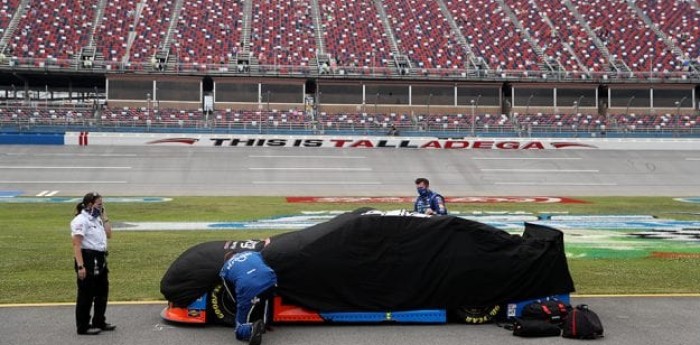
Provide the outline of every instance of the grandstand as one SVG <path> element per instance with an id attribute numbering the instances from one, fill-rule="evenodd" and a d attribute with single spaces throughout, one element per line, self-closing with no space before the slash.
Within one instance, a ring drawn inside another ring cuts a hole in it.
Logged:
<path id="1" fill-rule="evenodd" d="M 452 135 L 540 135 L 544 133 L 567 135 L 695 135 L 698 130 L 698 87 L 700 64 L 700 1 L 694 0 L 430 0 L 360 0 L 353 2 L 337 0 L 114 0 L 63 1 L 1 0 L 0 5 L 0 125 L 6 130 L 86 128 L 90 130 L 181 130 L 325 133 L 335 131 L 385 133 L 393 125 L 406 134 L 445 133 Z"/>

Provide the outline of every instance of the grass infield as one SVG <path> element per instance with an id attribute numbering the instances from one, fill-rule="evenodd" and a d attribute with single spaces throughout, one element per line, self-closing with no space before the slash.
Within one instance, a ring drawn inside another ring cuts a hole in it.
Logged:
<path id="1" fill-rule="evenodd" d="M 0 304 L 59 302 L 72 302 L 75 298 L 75 275 L 73 268 L 69 223 L 72 218 L 74 204 L 13 204 L 0 206 L 0 278 Z M 162 300 L 159 290 L 159 281 L 171 262 L 186 249 L 195 244 L 210 240 L 236 240 L 264 238 L 282 231 L 265 231 L 218 230 L 214 231 L 132 232 L 115 232 L 109 244 L 110 279 L 111 283 L 110 299 L 123 301 Z M 568 259 L 578 294 L 700 294 L 700 260 L 695 256 L 683 257 L 662 257 L 602 259 Z M 349 210 L 362 206 L 370 206 L 385 210 L 391 210 L 412 207 L 405 204 L 288 204 L 283 197 L 178 197 L 169 203 L 106 204 L 111 222 L 164 221 L 208 221 L 215 222 L 251 220 L 278 215 L 298 214 L 302 211 Z M 678 202 L 669 197 L 584 197 L 585 204 L 449 204 L 450 210 L 463 212 L 486 211 L 568 212 L 572 214 L 648 214 L 666 218 L 693 220 L 700 219 L 700 205 Z"/>

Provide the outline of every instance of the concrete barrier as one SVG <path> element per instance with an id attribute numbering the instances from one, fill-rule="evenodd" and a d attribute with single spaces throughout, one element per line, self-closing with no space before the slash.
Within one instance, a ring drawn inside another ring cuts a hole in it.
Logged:
<path id="1" fill-rule="evenodd" d="M 253 135 L 219 134 L 165 133 L 77 132 L 66 132 L 65 137 L 65 145 L 91 146 L 181 146 L 230 148 L 243 147 L 253 148 L 258 147 L 278 147 L 312 149 L 317 148 L 362 149 L 392 149 L 471 150 L 481 149 L 492 150 L 570 150 L 575 149 L 598 150 L 700 150 L 700 139 L 593 138 L 482 138 L 440 139 L 433 137 L 392 137 L 370 136 L 315 136 L 293 135 Z"/>
<path id="2" fill-rule="evenodd" d="M 0 132 L 0 145 L 64 145 L 65 133 L 12 133 Z"/>

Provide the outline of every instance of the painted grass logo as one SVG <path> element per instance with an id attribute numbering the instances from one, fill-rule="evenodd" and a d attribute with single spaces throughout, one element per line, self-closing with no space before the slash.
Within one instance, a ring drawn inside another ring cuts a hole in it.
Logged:
<path id="1" fill-rule="evenodd" d="M 674 200 L 676 201 L 690 203 L 700 203 L 700 197 L 692 197 L 690 198 L 675 198 Z"/>
<path id="2" fill-rule="evenodd" d="M 574 215 L 550 213 L 540 215 L 524 212 L 506 213 L 502 212 L 482 213 L 454 214 L 460 217 L 485 223 L 514 234 L 521 234 L 524 229 L 524 222 L 532 222 L 554 227 L 563 231 L 565 235 L 567 256 L 571 258 L 627 258 L 650 257 L 660 252 L 666 255 L 685 255 L 689 254 L 700 256 L 700 222 L 659 219 L 649 215 Z M 244 222 L 123 222 L 114 224 L 114 230 L 119 231 L 248 231 L 271 230 L 290 231 L 306 228 L 328 220 L 347 211 L 308 211 L 301 214 L 273 217 Z"/>

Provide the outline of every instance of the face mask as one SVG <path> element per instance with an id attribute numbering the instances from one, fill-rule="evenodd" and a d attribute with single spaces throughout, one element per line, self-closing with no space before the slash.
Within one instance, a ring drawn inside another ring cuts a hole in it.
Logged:
<path id="1" fill-rule="evenodd" d="M 419 195 L 423 197 L 427 195 L 428 193 L 428 189 L 423 187 L 417 187 L 417 191 Z"/>
<path id="2" fill-rule="evenodd" d="M 92 207 L 90 211 L 90 215 L 94 218 L 96 218 L 100 216 L 101 215 L 101 211 L 100 209 L 96 207 Z"/>

